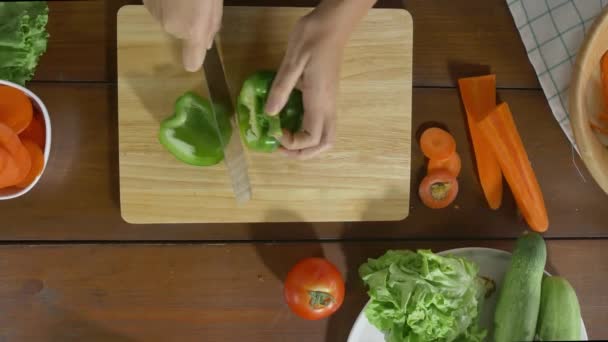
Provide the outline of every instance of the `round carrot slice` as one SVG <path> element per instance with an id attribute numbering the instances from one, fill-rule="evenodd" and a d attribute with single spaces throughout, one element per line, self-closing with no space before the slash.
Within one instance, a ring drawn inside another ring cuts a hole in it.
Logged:
<path id="1" fill-rule="evenodd" d="M 456 144 L 454 139 L 451 134 L 442 129 L 436 127 L 432 127 L 424 131 L 421 137 L 420 142 L 421 148 L 423 153 L 427 158 L 440 160 L 449 158 L 456 150 Z"/>
<path id="2" fill-rule="evenodd" d="M 42 171 L 44 167 L 44 155 L 40 147 L 34 142 L 30 140 L 23 140 L 22 142 L 24 146 L 27 150 L 31 159 L 31 166 L 30 170 L 25 178 L 15 185 L 15 186 L 20 188 L 24 188 L 30 185 Z"/>
<path id="3" fill-rule="evenodd" d="M 428 207 L 434 209 L 444 208 L 450 205 L 455 199 L 458 192 L 458 183 L 455 177 L 448 171 L 444 169 L 440 169 L 430 173 L 424 178 L 419 187 L 419 195 L 423 203 Z"/>
<path id="4" fill-rule="evenodd" d="M 442 160 L 434 159 L 430 159 L 427 168 L 427 173 L 431 173 L 436 170 L 444 169 L 450 172 L 454 177 L 458 177 L 461 170 L 461 160 L 459 154 L 456 152 L 446 159 L 440 159 Z"/>
<path id="5" fill-rule="evenodd" d="M 11 128 L 17 134 L 21 133 L 31 122 L 33 114 L 33 106 L 26 94 L 19 90 L 10 86 L 0 85 L 0 123 L 3 123 Z"/>
<path id="6" fill-rule="evenodd" d="M 0 123 L 0 147 L 5 149 L 15 162 L 19 170 L 19 176 L 15 183 L 15 184 L 23 180 L 27 175 L 31 167 L 31 159 L 28 152 L 15 132 L 13 132 L 11 128 L 4 124 Z"/>
<path id="7" fill-rule="evenodd" d="M 40 115 L 35 114 L 30 123 L 24 131 L 19 134 L 19 137 L 23 140 L 27 139 L 33 141 L 42 149 L 44 149 L 45 143 L 46 134 L 44 125 L 43 120 Z"/>
<path id="8" fill-rule="evenodd" d="M 20 177 L 20 170 L 15 160 L 4 148 L 0 147 L 0 189 L 8 187 L 15 185 L 18 181 Z"/>

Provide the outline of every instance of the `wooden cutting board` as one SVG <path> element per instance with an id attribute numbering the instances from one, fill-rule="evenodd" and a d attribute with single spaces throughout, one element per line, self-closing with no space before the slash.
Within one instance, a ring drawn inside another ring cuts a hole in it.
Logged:
<path id="1" fill-rule="evenodd" d="M 194 167 L 179 162 L 158 143 L 157 136 L 160 121 L 171 115 L 175 99 L 188 90 L 193 90 L 204 96 L 202 72 L 188 73 L 182 69 L 180 42 L 167 35 L 142 6 L 124 6 L 118 13 L 117 43 L 120 188 L 122 218 L 131 223 L 254 222 L 400 220 L 407 216 L 409 208 L 410 178 L 412 68 L 412 19 L 407 11 L 400 9 L 372 9 L 353 35 L 344 54 L 338 103 L 338 135 L 334 148 L 317 159 L 308 161 L 287 160 L 279 154 L 247 153 L 254 199 L 242 206 L 236 205 L 224 164 L 211 167 Z M 226 7 L 219 39 L 229 85 L 234 98 L 246 76 L 260 69 L 278 69 L 290 32 L 299 17 L 309 12 L 309 8 L 243 7 Z"/>

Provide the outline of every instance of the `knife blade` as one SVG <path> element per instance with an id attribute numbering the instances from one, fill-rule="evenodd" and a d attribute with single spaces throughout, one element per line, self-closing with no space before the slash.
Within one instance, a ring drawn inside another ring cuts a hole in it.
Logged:
<path id="1" fill-rule="evenodd" d="M 226 78 L 222 60 L 217 48 L 216 42 L 214 41 L 211 48 L 207 51 L 203 66 L 203 71 L 206 81 L 202 86 L 207 88 L 212 109 L 213 117 L 215 121 L 215 128 L 224 152 L 224 161 L 230 178 L 233 191 L 237 202 L 241 204 L 246 202 L 251 199 L 252 193 L 248 172 L 248 166 L 239 133 L 239 128 L 236 120 L 236 116 L 229 87 Z M 218 105 L 226 108 L 229 115 L 232 128 L 232 133 L 226 142 L 220 131 L 215 108 Z"/>

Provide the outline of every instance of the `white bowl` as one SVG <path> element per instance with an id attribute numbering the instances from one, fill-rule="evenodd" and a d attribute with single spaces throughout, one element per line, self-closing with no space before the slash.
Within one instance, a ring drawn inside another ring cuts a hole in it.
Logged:
<path id="1" fill-rule="evenodd" d="M 25 194 L 31 190 L 38 182 L 45 170 L 49 159 L 51 143 L 51 123 L 47 108 L 41 100 L 31 91 L 21 86 L 11 82 L 3 80 L 0 80 L 0 85 L 6 85 L 18 89 L 27 95 L 32 100 L 32 104 L 36 107 L 43 116 L 45 127 L 45 137 L 44 158 L 44 164 L 42 172 L 35 179 L 32 183 L 25 188 L 21 189 L 14 187 L 9 187 L 4 189 L 0 189 L 0 200 L 6 200 L 16 198 Z"/>

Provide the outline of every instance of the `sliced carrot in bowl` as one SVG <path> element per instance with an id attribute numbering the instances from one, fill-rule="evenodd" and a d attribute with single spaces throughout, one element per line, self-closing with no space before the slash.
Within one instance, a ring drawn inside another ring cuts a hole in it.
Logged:
<path id="1" fill-rule="evenodd" d="M 45 127 L 42 119 L 39 115 L 35 114 L 32 119 L 30 123 L 23 132 L 20 133 L 19 136 L 22 140 L 28 139 L 33 141 L 42 149 L 44 149 L 46 136 Z"/>
<path id="2" fill-rule="evenodd" d="M 21 172 L 19 166 L 15 160 L 4 148 L 0 147 L 0 189 L 13 186 L 18 182 L 21 176 Z"/>
<path id="3" fill-rule="evenodd" d="M 0 85 L 0 122 L 10 127 L 14 132 L 18 134 L 25 130 L 31 122 L 33 115 L 33 107 L 31 102 L 27 95 L 18 89 L 8 86 Z"/>
<path id="4" fill-rule="evenodd" d="M 21 182 L 26 177 L 30 170 L 31 166 L 31 159 L 28 152 L 15 132 L 7 125 L 0 123 L 0 147 L 6 151 L 14 161 L 19 171 L 19 176 L 15 183 L 15 184 Z"/>
<path id="5" fill-rule="evenodd" d="M 33 141 L 24 139 L 22 143 L 28 152 L 31 160 L 31 166 L 30 170 L 25 178 L 15 185 L 16 187 L 21 188 L 25 188 L 31 184 L 42 171 L 44 167 L 44 155 L 40 147 Z"/>

